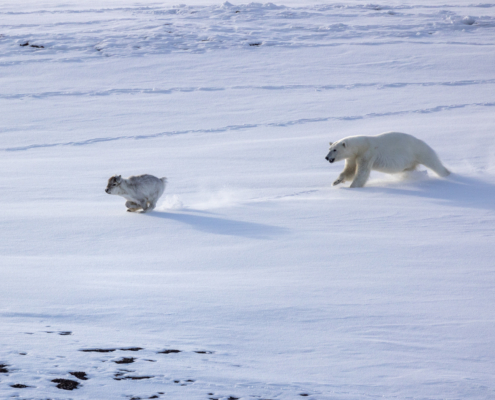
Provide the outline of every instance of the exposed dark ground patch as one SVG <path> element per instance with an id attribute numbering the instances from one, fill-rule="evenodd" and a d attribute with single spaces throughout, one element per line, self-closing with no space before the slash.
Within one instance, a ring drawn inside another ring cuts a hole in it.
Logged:
<path id="1" fill-rule="evenodd" d="M 83 349 L 79 351 L 84 352 L 95 352 L 104 353 L 113 352 L 117 350 L 118 349 L 114 348 L 112 349 Z"/>
<path id="2" fill-rule="evenodd" d="M 57 333 L 60 335 L 65 336 L 72 335 L 72 332 L 70 331 L 62 331 Z"/>
<path id="3" fill-rule="evenodd" d="M 182 351 L 180 350 L 172 349 L 168 349 L 163 351 L 158 352 L 158 354 L 164 354 L 179 353 Z"/>
<path id="4" fill-rule="evenodd" d="M 113 379 L 118 381 L 123 380 L 144 380 L 156 378 L 152 375 L 139 375 L 139 371 L 123 369 L 119 369 L 114 375 Z M 110 348 L 88 348 L 78 349 L 78 351 L 89 353 L 111 353 L 117 351 L 128 351 L 135 352 L 143 350 L 145 348 L 134 346 L 136 347 Z M 59 389 L 72 391 L 81 387 L 82 382 L 75 381 L 70 379 L 60 379 L 52 379 L 51 382 L 56 383 L 56 387 Z M 227 397 L 223 395 L 217 395 L 213 393 L 209 393 L 204 397 L 210 400 L 218 400 L 222 399 L 229 400 L 239 400 L 240 398 L 232 395 Z M 121 356 L 118 360 L 104 360 L 118 364 L 129 364 L 133 363 L 138 359 L 135 357 L 125 357 Z M 90 379 L 85 371 L 70 371 L 69 374 L 82 381 Z M 194 384 L 195 379 L 177 379 L 172 382 L 178 386 L 188 386 Z M 161 351 L 157 351 L 158 354 L 175 354 L 182 353 L 184 350 L 174 349 L 166 349 Z M 163 392 L 158 392 L 154 395 L 148 395 L 138 397 L 134 396 L 133 399 L 158 399 Z M 31 388 L 36 387 L 19 383 L 14 384 L 9 384 L 9 386 L 15 389 Z M 215 354 L 215 351 L 203 350 L 196 350 L 190 352 L 202 355 L 208 355 Z M 63 336 L 72 335 L 72 331 L 43 331 L 49 333 L 56 333 Z M 6 373 L 10 372 L 7 364 L 0 364 L 0 373 Z M 142 359 L 142 361 L 157 362 L 157 360 L 149 359 Z M 311 396 L 306 393 L 299 393 L 300 396 Z M 27 352 L 22 352 L 18 355 L 27 355 Z M 271 399 L 260 398 L 260 400 L 269 400 Z"/>
<path id="5" fill-rule="evenodd" d="M 30 45 L 29 42 L 26 42 L 19 45 L 22 47 L 24 47 L 29 46 L 35 48 L 44 48 L 44 46 L 40 45 Z"/>
<path id="6" fill-rule="evenodd" d="M 50 382 L 58 383 L 57 384 L 57 388 L 65 390 L 73 390 L 78 388 L 79 384 L 77 381 L 70 380 L 66 379 L 55 379 Z"/>
<path id="7" fill-rule="evenodd" d="M 134 362 L 135 360 L 135 358 L 133 357 L 123 357 L 122 359 L 115 361 L 113 361 L 117 364 L 129 364 Z"/>
<path id="8" fill-rule="evenodd" d="M 104 349 L 100 348 L 88 349 L 83 349 L 79 351 L 86 352 L 95 352 L 104 353 L 113 352 L 117 350 L 126 351 L 139 351 L 144 349 L 140 347 L 128 347 L 124 348 L 110 348 Z"/>
<path id="9" fill-rule="evenodd" d="M 27 385 L 21 384 L 12 384 L 14 385 L 9 385 L 13 388 L 19 388 L 17 389 L 23 388 L 27 388 L 32 387 Z"/>
<path id="10" fill-rule="evenodd" d="M 137 380 L 150 379 L 154 377 L 155 376 L 123 376 L 121 377 L 115 377 L 114 380 Z"/>
<path id="11" fill-rule="evenodd" d="M 191 383 L 194 383 L 195 381 L 196 380 L 189 379 L 184 381 L 178 380 L 173 380 L 174 383 L 179 384 L 182 386 L 186 386 Z"/>
<path id="12" fill-rule="evenodd" d="M 76 372 L 69 372 L 69 374 L 70 374 L 81 380 L 88 380 L 88 378 L 86 372 L 78 371 L 74 371 Z"/>
<path id="13" fill-rule="evenodd" d="M 114 375 L 115 377 L 119 377 L 125 375 L 125 373 L 131 373 L 136 371 L 133 370 L 119 369 Z"/>

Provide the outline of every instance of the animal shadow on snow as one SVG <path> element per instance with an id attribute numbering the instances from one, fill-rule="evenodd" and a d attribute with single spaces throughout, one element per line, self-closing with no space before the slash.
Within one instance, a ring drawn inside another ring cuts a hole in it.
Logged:
<path id="1" fill-rule="evenodd" d="M 259 239 L 268 239 L 288 233 L 288 229 L 272 225 L 234 220 L 214 216 L 204 215 L 198 215 L 192 212 L 186 213 L 172 213 L 154 210 L 152 213 L 143 214 L 150 217 L 156 217 L 180 222 L 191 226 L 195 229 L 204 232 L 222 235 L 235 236 Z"/>
<path id="2" fill-rule="evenodd" d="M 495 185 L 490 183 L 476 178 L 459 175 L 453 173 L 445 179 L 423 179 L 417 182 L 412 182 L 408 188 L 404 188 L 404 182 L 400 182 L 400 187 L 388 186 L 373 186 L 366 189 L 376 192 L 385 193 L 396 195 L 415 196 L 434 200 L 438 200 L 447 204 L 467 208 L 474 208 L 491 210 L 495 210 Z"/>

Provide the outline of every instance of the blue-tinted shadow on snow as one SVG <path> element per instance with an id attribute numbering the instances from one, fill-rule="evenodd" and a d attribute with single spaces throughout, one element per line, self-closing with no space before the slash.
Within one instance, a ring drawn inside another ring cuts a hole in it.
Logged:
<path id="1" fill-rule="evenodd" d="M 477 178 L 464 176 L 452 173 L 450 176 L 444 179 L 432 179 L 422 180 L 406 188 L 401 183 L 401 187 L 388 186 L 382 187 L 371 187 L 366 189 L 379 193 L 388 193 L 393 195 L 414 196 L 440 201 L 450 206 L 454 206 L 466 208 L 474 208 L 490 210 L 495 210 L 495 185 Z"/>
<path id="2" fill-rule="evenodd" d="M 173 212 L 153 211 L 154 212 L 143 214 L 143 215 L 171 220 L 183 223 L 188 225 L 199 231 L 221 235 L 234 236 L 257 239 L 271 239 L 286 234 L 290 231 L 286 228 L 272 225 L 258 223 L 241 221 L 206 215 L 198 215 L 192 212 L 182 213 Z"/>

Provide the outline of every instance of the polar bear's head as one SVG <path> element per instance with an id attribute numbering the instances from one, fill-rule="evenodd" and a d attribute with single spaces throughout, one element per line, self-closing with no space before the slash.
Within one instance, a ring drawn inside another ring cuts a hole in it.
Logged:
<path id="1" fill-rule="evenodd" d="M 334 143 L 330 142 L 330 147 L 329 152 L 325 158 L 325 159 L 331 163 L 345 159 L 350 157 L 349 148 L 347 145 L 346 141 L 342 140 Z"/>

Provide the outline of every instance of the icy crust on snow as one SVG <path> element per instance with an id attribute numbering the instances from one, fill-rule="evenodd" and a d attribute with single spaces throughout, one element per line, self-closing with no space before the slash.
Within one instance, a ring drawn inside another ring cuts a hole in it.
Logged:
<path id="1" fill-rule="evenodd" d="M 178 6 L 156 5 L 127 7 L 47 10 L 1 12 L 3 29 L 0 39 L 0 50 L 3 55 L 2 63 L 20 62 L 36 51 L 36 56 L 32 61 L 48 61 L 61 58 L 76 59 L 111 56 L 130 57 L 177 52 L 189 52 L 193 53 L 241 47 L 279 46 L 302 47 L 354 45 L 381 45 L 395 43 L 404 43 L 410 40 L 424 44 L 457 44 L 494 46 L 487 38 L 487 32 L 495 28 L 495 7 L 487 5 L 453 6 L 397 5 L 393 6 L 369 4 L 357 5 L 334 4 L 305 7 L 291 7 L 266 3 L 254 3 L 234 5 L 227 2 L 219 6 Z"/>

